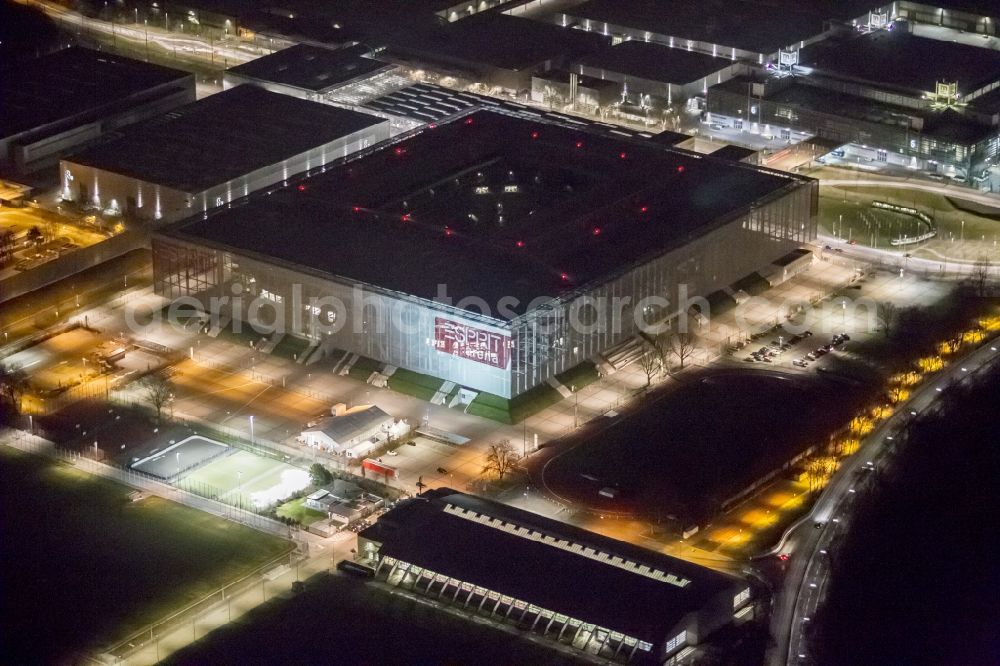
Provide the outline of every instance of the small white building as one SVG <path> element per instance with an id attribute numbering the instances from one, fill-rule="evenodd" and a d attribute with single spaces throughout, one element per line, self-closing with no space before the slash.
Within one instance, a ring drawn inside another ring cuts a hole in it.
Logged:
<path id="1" fill-rule="evenodd" d="M 352 458 L 363 458 L 389 438 L 401 436 L 409 430 L 405 421 L 399 421 L 375 405 L 362 405 L 349 410 L 338 404 L 334 409 L 334 415 L 320 420 L 313 426 L 302 431 L 300 439 L 308 446 Z"/>

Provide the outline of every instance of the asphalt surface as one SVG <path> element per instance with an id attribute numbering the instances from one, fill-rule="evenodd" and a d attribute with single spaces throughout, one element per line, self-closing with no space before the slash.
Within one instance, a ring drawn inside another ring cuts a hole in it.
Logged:
<path id="1" fill-rule="evenodd" d="M 811 512 L 788 530 L 783 538 L 767 556 L 788 555 L 788 565 L 782 585 L 776 592 L 770 629 L 776 645 L 768 654 L 768 663 L 774 666 L 798 666 L 811 663 L 806 645 L 805 630 L 823 599 L 830 572 L 828 553 L 830 545 L 849 530 L 848 519 L 856 497 L 864 491 L 870 471 L 864 468 L 871 462 L 877 468 L 885 464 L 889 440 L 914 416 L 932 407 L 939 394 L 953 382 L 970 376 L 1000 359 L 997 343 L 990 341 L 964 359 L 957 360 L 925 384 L 915 390 L 911 399 L 869 435 L 858 452 L 844 461 L 816 502 Z"/>

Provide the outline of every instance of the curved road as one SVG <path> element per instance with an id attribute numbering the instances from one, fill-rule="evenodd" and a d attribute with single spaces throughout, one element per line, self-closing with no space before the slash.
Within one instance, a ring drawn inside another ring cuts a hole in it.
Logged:
<path id="1" fill-rule="evenodd" d="M 824 597 L 824 592 L 829 580 L 829 562 L 827 555 L 830 544 L 847 532 L 847 520 L 856 495 L 854 486 L 863 487 L 870 473 L 868 462 L 878 466 L 887 453 L 886 443 L 914 415 L 931 407 L 940 393 L 952 382 L 972 375 L 1000 359 L 997 344 L 991 341 L 963 359 L 958 360 L 916 390 L 910 400 L 892 417 L 880 425 L 867 437 L 859 451 L 844 462 L 816 502 L 811 512 L 788 530 L 780 542 L 768 555 L 789 554 L 789 567 L 776 597 L 771 623 L 771 632 L 776 644 L 768 656 L 768 663 L 774 666 L 797 666 L 810 663 L 804 633 L 805 626 L 815 614 Z M 819 530 L 814 525 L 818 523 L 823 525 Z"/>
<path id="2" fill-rule="evenodd" d="M 921 190 L 997 208 L 1000 208 L 1000 198 L 996 194 L 979 192 L 964 186 L 937 183 L 917 180 L 881 179 L 820 179 L 820 185 L 824 187 L 871 187 Z"/>
<path id="3" fill-rule="evenodd" d="M 905 267 L 905 271 L 915 271 L 927 274 L 939 274 L 952 276 L 961 275 L 971 275 L 979 270 L 977 262 L 952 259 L 948 258 L 934 259 L 919 257 L 903 257 L 907 250 L 901 249 L 878 249 L 867 246 L 857 245 L 848 245 L 843 239 L 823 234 L 818 234 L 816 242 L 820 247 L 828 246 L 841 250 L 832 255 L 840 258 L 876 264 L 891 258 L 901 263 L 901 267 Z"/>

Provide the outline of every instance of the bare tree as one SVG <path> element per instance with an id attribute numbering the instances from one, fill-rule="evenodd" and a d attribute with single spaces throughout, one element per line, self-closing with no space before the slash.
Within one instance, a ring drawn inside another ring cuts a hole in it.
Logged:
<path id="1" fill-rule="evenodd" d="M 29 387 L 27 374 L 18 365 L 12 364 L 0 364 L 0 398 L 7 402 L 14 413 L 20 413 L 21 403 L 22 397 Z"/>
<path id="2" fill-rule="evenodd" d="M 899 313 L 898 308 L 894 303 L 887 301 L 882 301 L 877 304 L 876 309 L 876 316 L 884 337 L 889 337 L 895 326 Z"/>
<path id="3" fill-rule="evenodd" d="M 693 354 L 696 348 L 696 338 L 693 334 L 686 332 L 679 332 L 671 335 L 667 343 L 667 348 L 670 352 L 678 361 L 680 369 L 684 368 L 686 359 L 690 358 Z"/>
<path id="4" fill-rule="evenodd" d="M 520 459 L 520 457 L 509 439 L 504 439 L 490 445 L 487 453 L 486 464 L 483 469 L 483 473 L 492 473 L 496 475 L 498 480 L 502 480 L 517 464 Z"/>
<path id="5" fill-rule="evenodd" d="M 639 368 L 643 371 L 647 378 L 646 388 L 650 386 L 653 378 L 660 372 L 662 366 L 660 355 L 655 351 L 651 349 L 644 351 L 638 359 Z"/>
<path id="6" fill-rule="evenodd" d="M 816 492 L 822 489 L 831 475 L 836 471 L 836 462 L 833 458 L 825 457 L 814 457 L 808 459 L 805 464 L 806 474 L 810 492 Z"/>
<path id="7" fill-rule="evenodd" d="M 986 295 L 986 290 L 990 275 L 991 269 L 991 265 L 989 259 L 985 256 L 980 256 L 976 261 L 972 269 L 971 278 L 976 290 L 977 295 L 981 297 Z"/>
<path id="8" fill-rule="evenodd" d="M 163 407 L 167 405 L 173 397 L 174 387 L 171 381 L 167 378 L 161 375 L 149 375 L 142 380 L 140 385 L 146 398 L 156 410 L 157 422 L 161 417 Z"/>
<path id="9" fill-rule="evenodd" d="M 13 257 L 14 252 L 16 245 L 16 241 L 15 236 L 12 230 L 5 230 L 0 235 L 0 266 L 6 265 Z"/>
<path id="10" fill-rule="evenodd" d="M 550 110 L 554 110 L 558 106 L 563 106 L 565 102 L 563 97 L 557 89 L 550 85 L 545 85 L 543 92 L 543 102 L 549 106 Z"/>
<path id="11" fill-rule="evenodd" d="M 41 230 L 38 226 L 32 226 L 28 231 L 26 236 L 28 241 L 35 246 L 39 245 L 43 242 L 44 238 L 43 232 Z"/>

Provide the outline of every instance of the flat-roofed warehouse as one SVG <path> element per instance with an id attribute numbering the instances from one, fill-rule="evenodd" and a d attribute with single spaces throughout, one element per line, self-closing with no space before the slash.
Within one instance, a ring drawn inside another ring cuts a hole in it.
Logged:
<path id="1" fill-rule="evenodd" d="M 392 65 L 373 59 L 371 49 L 363 44 L 339 49 L 328 48 L 306 44 L 299 44 L 229 69 L 224 73 L 224 84 L 227 89 L 245 83 L 256 85 L 275 92 L 318 101 L 334 90 L 364 78 L 369 78 L 393 69 Z"/>
<path id="2" fill-rule="evenodd" d="M 134 122 L 163 113 L 195 99 L 195 79 L 193 74 L 119 56 L 78 47 L 71 47 L 53 53 L 0 68 L 0 164 L 28 172 L 55 165 L 64 153 L 94 141 L 104 134 Z"/>
<path id="3" fill-rule="evenodd" d="M 462 607 L 462 611 L 510 623 L 598 657 L 626 662 L 659 663 L 707 637 L 713 631 L 731 621 L 750 602 L 750 587 L 742 580 L 687 562 L 489 500 L 441 487 L 399 504 L 358 535 L 358 561 L 375 570 L 377 579 Z"/>
<path id="4" fill-rule="evenodd" d="M 546 19 L 557 24 L 624 40 L 650 41 L 677 48 L 738 60 L 746 60 L 760 64 L 777 61 L 779 51 L 799 47 L 824 38 L 831 29 L 826 16 L 808 10 L 808 3 L 797 3 L 795 7 L 775 6 L 770 3 L 733 0 L 722 3 L 709 3 L 703 0 L 587 0 L 555 11 Z"/>
<path id="5" fill-rule="evenodd" d="M 621 84 L 621 90 L 659 97 L 668 104 L 683 100 L 692 96 L 705 94 L 710 86 L 724 82 L 741 73 L 745 67 L 727 58 L 715 57 L 704 53 L 669 47 L 658 44 L 632 40 L 604 48 L 582 57 L 573 63 L 571 70 L 588 77 L 615 81 Z"/>
<path id="6" fill-rule="evenodd" d="M 156 292 L 171 298 L 194 296 L 206 304 L 240 285 L 248 299 L 267 307 L 263 314 L 246 300 L 233 315 L 245 320 L 252 311 L 261 324 L 278 317 L 284 331 L 381 362 L 510 399 L 636 335 L 644 321 L 661 321 L 686 307 L 674 298 L 683 284 L 691 295 L 705 295 L 734 282 L 816 236 L 817 185 L 814 180 L 696 155 L 648 140 L 572 127 L 481 111 L 446 124 L 430 127 L 404 140 L 237 207 L 174 225 L 153 239 Z M 671 303 L 650 302 L 668 295 Z"/>
<path id="7" fill-rule="evenodd" d="M 831 81 L 823 82 L 823 86 L 845 94 L 865 96 L 883 102 L 919 108 L 928 108 L 937 101 L 939 84 L 954 84 L 957 88 L 953 102 L 960 100 L 967 102 L 1000 87 L 1000 52 L 992 49 L 917 36 L 900 29 L 875 31 L 848 39 L 837 39 L 819 43 L 804 49 L 799 58 L 801 69 L 813 76 L 821 76 L 839 80 L 839 85 Z"/>
<path id="8" fill-rule="evenodd" d="M 240 86 L 217 94 L 124 130 L 109 140 L 62 160 L 62 198 L 120 212 L 130 219 L 171 221 L 225 204 L 301 173 L 321 166 L 389 138 L 388 121 L 374 116 L 274 93 L 252 86 Z"/>

